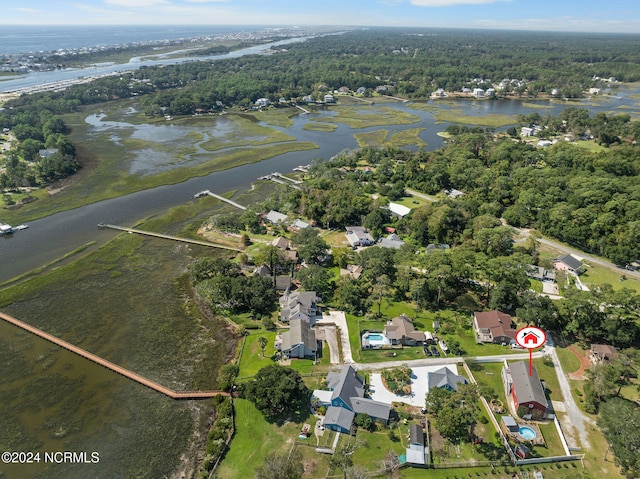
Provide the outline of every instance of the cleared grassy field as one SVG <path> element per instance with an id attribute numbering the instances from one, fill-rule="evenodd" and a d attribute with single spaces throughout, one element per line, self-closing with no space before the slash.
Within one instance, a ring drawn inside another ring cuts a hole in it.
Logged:
<path id="1" fill-rule="evenodd" d="M 234 402 L 235 411 L 236 433 L 230 445 L 230 449 L 218 470 L 217 477 L 224 479 L 234 479 L 255 477 L 255 470 L 270 452 L 288 452 L 291 448 L 291 444 L 297 437 L 304 423 L 288 422 L 281 426 L 268 422 L 249 400 L 237 399 Z M 312 417 L 306 419 L 314 422 Z M 304 477 L 315 477 L 310 475 Z"/>

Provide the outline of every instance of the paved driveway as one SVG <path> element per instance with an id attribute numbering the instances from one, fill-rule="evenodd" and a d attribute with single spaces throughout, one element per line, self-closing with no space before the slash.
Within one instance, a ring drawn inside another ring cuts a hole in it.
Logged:
<path id="1" fill-rule="evenodd" d="M 347 322 L 345 314 L 343 311 L 332 311 L 328 312 L 323 312 L 322 320 L 318 320 L 316 324 L 321 324 L 334 323 L 339 329 L 339 335 L 342 347 L 343 363 L 348 364 L 354 363 L 352 356 L 351 348 L 349 340 L 349 334 Z"/>
<path id="2" fill-rule="evenodd" d="M 380 372 L 370 374 L 370 394 L 372 399 L 389 404 L 393 402 L 400 402 L 421 408 L 425 406 L 425 397 L 428 392 L 427 375 L 428 372 L 434 372 L 445 367 L 458 374 L 457 366 L 454 364 L 445 364 L 447 365 L 420 366 L 411 368 L 412 372 L 411 391 L 410 395 L 397 395 L 388 390 L 383 384 Z"/>
<path id="3" fill-rule="evenodd" d="M 320 327 L 323 331 L 325 335 L 325 340 L 329 348 L 330 354 L 330 364 L 340 364 L 338 341 L 337 336 L 336 327 L 332 325 L 325 325 Z"/>

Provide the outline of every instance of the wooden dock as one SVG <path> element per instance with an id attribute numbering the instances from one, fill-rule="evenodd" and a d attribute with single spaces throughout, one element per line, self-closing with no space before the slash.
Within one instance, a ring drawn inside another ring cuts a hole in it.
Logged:
<path id="1" fill-rule="evenodd" d="M 115 225 L 101 223 L 97 226 L 102 229 L 103 228 L 113 229 L 122 231 L 165 239 L 187 243 L 216 248 L 229 250 L 239 252 L 243 252 L 244 250 L 228 246 L 210 242 L 177 237 L 169 235 L 147 231 Z"/>
<path id="2" fill-rule="evenodd" d="M 19 320 L 5 313 L 0 312 L 0 318 L 8 322 L 13 325 L 51 342 L 80 356 L 113 371 L 134 381 L 150 388 L 174 399 L 200 399 L 209 398 L 220 395 L 229 396 L 229 393 L 222 391 L 199 391 L 177 392 L 161 385 L 140 375 L 121 367 L 85 350 Z"/>
<path id="3" fill-rule="evenodd" d="M 296 180 L 285 176 L 278 172 L 273 173 L 259 177 L 258 180 L 270 180 L 277 183 L 289 186 L 295 189 L 301 189 L 298 185 L 303 183 L 302 181 Z"/>
<path id="4" fill-rule="evenodd" d="M 208 195 L 218 199 L 244 211 L 248 208 L 235 202 L 222 196 L 218 195 L 214 193 L 209 190 L 205 190 L 203 191 L 198 193 L 193 196 L 196 198 L 198 198 L 202 196 Z"/>

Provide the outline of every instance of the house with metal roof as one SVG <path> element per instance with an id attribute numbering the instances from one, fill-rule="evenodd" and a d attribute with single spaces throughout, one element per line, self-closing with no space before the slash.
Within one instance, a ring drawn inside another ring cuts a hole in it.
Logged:
<path id="1" fill-rule="evenodd" d="M 569 271 L 577 274 L 583 265 L 583 263 L 579 260 L 570 254 L 565 254 L 559 256 L 553 260 L 553 267 L 557 270 Z"/>
<path id="2" fill-rule="evenodd" d="M 526 269 L 526 273 L 528 277 L 539 281 L 546 282 L 554 282 L 556 278 L 555 272 L 546 269 L 540 266 L 532 265 L 527 265 Z"/>
<path id="3" fill-rule="evenodd" d="M 422 426 L 418 424 L 411 424 L 409 432 L 409 446 L 406 450 L 406 462 L 415 466 L 427 466 L 429 463 L 429 458 L 428 449 L 425 444 L 425 435 Z"/>
<path id="4" fill-rule="evenodd" d="M 308 321 L 297 318 L 290 321 L 290 330 L 282 333 L 282 344 L 281 346 L 284 357 L 288 359 L 295 358 L 303 359 L 306 358 L 315 360 L 317 357 L 317 352 L 319 347 L 315 332 L 311 327 Z"/>
<path id="5" fill-rule="evenodd" d="M 390 202 L 387 207 L 393 215 L 399 217 L 399 218 L 403 218 L 408 215 L 411 211 L 411 208 L 405 206 L 398 203 L 396 203 Z"/>
<path id="6" fill-rule="evenodd" d="M 265 216 L 264 219 L 269 222 L 273 224 L 279 224 L 286 223 L 287 217 L 287 215 L 286 215 L 274 210 L 270 210 Z"/>
<path id="7" fill-rule="evenodd" d="M 436 371 L 427 373 L 427 380 L 429 391 L 433 388 L 438 388 L 445 389 L 449 391 L 457 391 L 460 384 L 467 384 L 468 382 L 465 377 L 458 375 L 447 367 L 444 367 Z"/>
<path id="8" fill-rule="evenodd" d="M 503 368 L 502 375 L 506 394 L 512 397 L 516 411 L 524 418 L 542 418 L 545 414 L 548 408 L 548 401 L 545 393 L 545 389 L 539 377 L 535 367 L 530 368 L 528 363 L 521 361 L 506 364 Z"/>
<path id="9" fill-rule="evenodd" d="M 327 376 L 327 385 L 331 393 L 330 402 L 324 404 L 320 401 L 327 396 L 321 391 L 314 391 L 313 396 L 322 405 L 328 406 L 324 420 L 324 424 L 326 428 L 340 432 L 349 433 L 356 414 L 366 414 L 375 420 L 387 423 L 391 410 L 391 405 L 364 397 L 365 390 L 364 385 L 364 380 L 351 365 L 344 365 L 340 372 L 330 372 Z"/>

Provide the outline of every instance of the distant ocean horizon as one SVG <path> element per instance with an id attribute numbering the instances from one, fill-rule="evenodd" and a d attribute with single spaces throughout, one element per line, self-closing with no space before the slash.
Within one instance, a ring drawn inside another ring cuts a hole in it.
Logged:
<path id="1" fill-rule="evenodd" d="M 73 25 L 65 26 L 55 25 L 49 26 L 17 25 L 3 26 L 0 30 L 0 55 L 15 54 L 21 54 L 99 46 L 111 46 L 137 42 L 171 40 L 183 38 L 192 38 L 225 34 L 260 31 L 271 27 L 254 25 L 241 26 L 237 25 L 213 25 L 209 26 L 197 25 L 95 25 L 83 26 Z"/>

